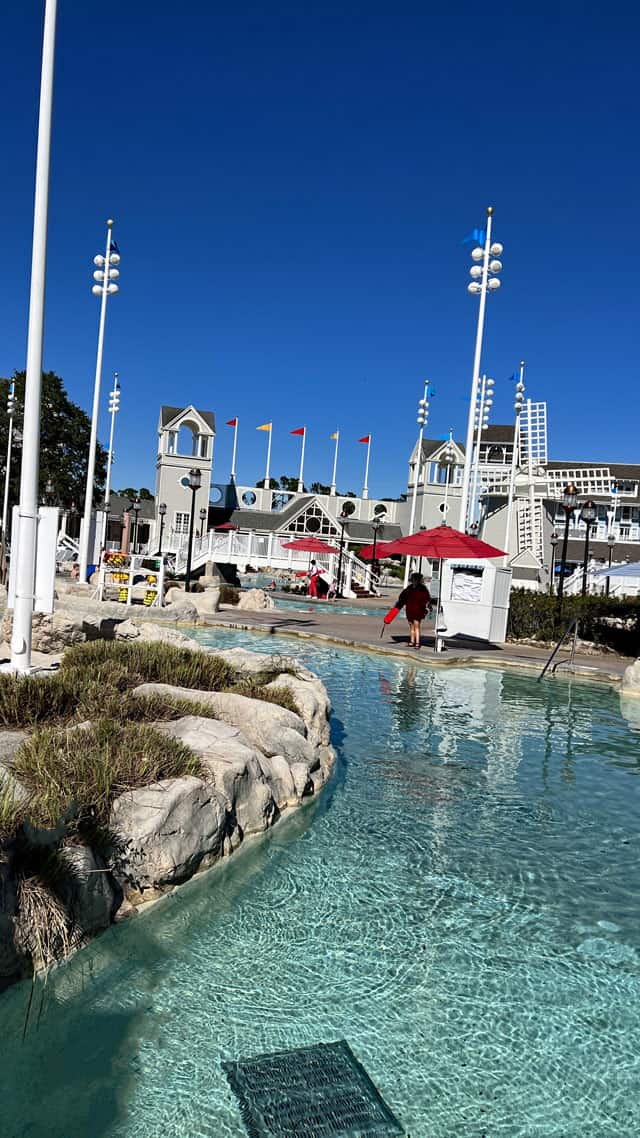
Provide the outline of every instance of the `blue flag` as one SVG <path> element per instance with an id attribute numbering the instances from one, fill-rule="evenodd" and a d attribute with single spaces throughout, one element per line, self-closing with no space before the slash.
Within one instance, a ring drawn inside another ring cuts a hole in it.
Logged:
<path id="1" fill-rule="evenodd" d="M 483 246 L 486 239 L 486 234 L 485 230 L 475 228 L 463 240 L 462 244 L 473 243 Z"/>

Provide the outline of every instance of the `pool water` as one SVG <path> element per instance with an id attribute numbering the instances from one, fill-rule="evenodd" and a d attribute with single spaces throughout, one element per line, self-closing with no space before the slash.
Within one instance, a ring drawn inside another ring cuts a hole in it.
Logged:
<path id="1" fill-rule="evenodd" d="M 638 736 L 620 713 L 620 696 L 611 689 L 557 678 L 541 684 L 525 675 L 461 668 L 433 669 L 281 638 L 209 630 L 196 634 L 201 642 L 297 655 L 326 678 L 334 704 L 333 734 L 341 757 L 335 776 L 320 799 L 280 823 L 273 831 L 131 922 L 111 930 L 50 977 L 44 992 L 36 989 L 25 1039 L 21 1042 L 30 985 L 20 985 L 1 996 L 2 1138 L 238 1138 L 247 1134 L 220 1068 L 220 1061 L 345 1037 L 411 1138 L 629 1138 L 640 1131 L 638 1054 L 640 1050 L 640 936 L 637 917 L 640 839 Z"/>
<path id="2" fill-rule="evenodd" d="M 345 615 L 377 616 L 381 621 L 386 611 L 395 603 L 390 599 L 387 607 L 375 606 L 365 607 L 361 605 L 351 605 L 333 601 L 319 601 L 301 595 L 290 598 L 274 597 L 276 609 L 318 613 L 327 612 Z"/>

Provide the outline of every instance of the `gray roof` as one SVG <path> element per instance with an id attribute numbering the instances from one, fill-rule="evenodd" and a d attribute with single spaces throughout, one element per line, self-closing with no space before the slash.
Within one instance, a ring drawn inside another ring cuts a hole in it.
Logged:
<path id="1" fill-rule="evenodd" d="M 580 461 L 569 460 L 565 461 L 554 460 L 548 462 L 547 467 L 550 469 L 576 469 L 607 468 L 615 478 L 628 481 L 640 481 L 640 464 L 627 464 L 604 461 L 601 462 L 580 460 Z"/>
<path id="2" fill-rule="evenodd" d="M 374 531 L 371 522 L 354 520 L 346 523 L 345 528 L 345 535 L 349 541 L 361 543 L 362 542 L 373 543 Z M 384 523 L 378 529 L 377 542 L 384 542 L 397 540 L 403 536 L 401 528 L 397 523 Z"/>
<path id="3" fill-rule="evenodd" d="M 109 497 L 110 508 L 109 513 L 109 518 L 119 518 L 124 511 L 130 509 L 132 505 L 132 499 L 112 492 Z M 149 520 L 155 518 L 155 500 L 141 499 L 139 515 L 140 519 Z"/>
<path id="4" fill-rule="evenodd" d="M 188 409 L 191 405 L 184 407 L 162 406 L 160 410 L 160 424 L 163 429 L 176 418 L 184 411 Z M 211 429 L 215 432 L 215 416 L 213 412 L 201 410 L 196 408 L 198 414 Z"/>
<path id="5" fill-rule="evenodd" d="M 630 561 L 640 560 L 640 543 L 627 542 L 619 541 L 613 548 L 612 560 L 617 563 L 623 558 Z M 568 541 L 567 552 L 567 561 L 583 564 L 585 544 L 584 540 L 574 540 Z M 608 563 L 609 549 L 607 541 L 590 541 L 589 548 L 590 559 L 601 560 Z M 560 562 L 561 545 L 558 545 L 556 552 L 556 563 Z"/>
<path id="6" fill-rule="evenodd" d="M 481 443 L 512 445 L 514 438 L 514 424 L 490 424 L 482 433 Z M 439 450 L 448 439 L 423 439 L 422 446 L 422 455 L 425 460 Z M 465 451 L 465 444 L 454 439 L 454 444 L 464 455 Z"/>

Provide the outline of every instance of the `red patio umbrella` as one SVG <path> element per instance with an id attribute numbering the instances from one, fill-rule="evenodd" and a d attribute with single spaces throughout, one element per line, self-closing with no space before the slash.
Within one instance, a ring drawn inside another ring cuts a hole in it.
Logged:
<path id="1" fill-rule="evenodd" d="M 232 523 L 228 522 L 214 526 L 215 531 L 235 531 L 239 528 Z"/>
<path id="2" fill-rule="evenodd" d="M 433 559 L 474 558 L 482 559 L 503 556 L 505 552 L 473 536 L 463 533 L 445 525 L 441 525 L 430 530 L 422 530 L 408 536 L 385 544 L 385 554 L 400 554 L 417 557 L 425 557 Z"/>
<path id="3" fill-rule="evenodd" d="M 325 553 L 338 554 L 340 550 L 317 538 L 311 537 L 303 537 L 289 542 L 282 542 L 282 548 L 292 549 L 302 553 Z"/>
<path id="4" fill-rule="evenodd" d="M 505 555 L 503 551 L 479 539 L 444 525 L 428 530 L 422 530 L 408 536 L 386 544 L 386 552 L 416 557 L 424 557 L 441 561 L 446 559 L 467 558 L 488 559 Z M 441 598 L 439 594 L 436 612 L 436 634 L 434 647 L 437 647 L 438 638 L 437 634 L 441 607 Z"/>
<path id="5" fill-rule="evenodd" d="M 388 542 L 378 541 L 375 546 L 375 556 L 377 560 L 387 556 L 387 547 L 394 542 Z M 359 553 L 358 556 L 367 560 L 372 560 L 374 556 L 374 548 L 373 543 L 362 548 Z"/>

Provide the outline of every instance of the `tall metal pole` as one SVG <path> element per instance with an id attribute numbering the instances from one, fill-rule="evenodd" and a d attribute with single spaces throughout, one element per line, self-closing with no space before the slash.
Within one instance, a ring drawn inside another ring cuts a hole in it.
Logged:
<path id="1" fill-rule="evenodd" d="M 586 530 L 584 552 L 584 558 L 582 582 L 581 595 L 585 597 L 587 590 L 587 582 L 589 558 L 589 551 L 590 529 L 591 523 L 588 519 L 586 522 Z"/>
<path id="2" fill-rule="evenodd" d="M 268 429 L 268 441 L 264 487 L 266 489 L 270 489 L 270 463 L 271 455 L 272 433 L 272 423 L 270 423 Z"/>
<path id="3" fill-rule="evenodd" d="M 487 228 L 484 249 L 482 274 L 472 378 L 471 398 L 469 410 L 465 448 L 465 460 L 458 527 L 460 531 L 466 532 L 469 489 L 473 443 L 473 431 L 478 388 L 483 336 L 485 315 L 493 212 L 493 207 L 487 207 Z"/>
<path id="4" fill-rule="evenodd" d="M 106 536 L 108 517 L 108 506 L 110 494 L 111 477 L 111 473 L 113 458 L 113 447 L 115 423 L 115 418 L 118 410 L 119 396 L 119 385 L 118 372 L 114 372 L 114 384 L 110 398 L 110 412 L 111 420 L 105 490 L 105 506 L 102 529 L 101 548 L 105 547 Z"/>
<path id="5" fill-rule="evenodd" d="M 236 478 L 236 461 L 237 449 L 238 427 L 239 422 L 238 417 L 235 417 L 234 430 L 233 447 L 230 480 L 233 482 Z"/>
<path id="6" fill-rule="evenodd" d="M 332 479 L 330 490 L 330 494 L 334 497 L 336 494 L 336 488 L 337 462 L 338 458 L 339 436 L 340 433 L 338 429 L 334 435 L 335 441 L 334 457 Z"/>
<path id="7" fill-rule="evenodd" d="M 558 583 L 557 596 L 556 623 L 559 624 L 562 614 L 565 570 L 568 544 L 569 527 L 572 509 L 565 506 L 565 524 L 561 560 L 561 566 L 560 577 Z"/>
<path id="8" fill-rule="evenodd" d="M 16 567 L 16 589 L 11 647 L 11 666 L 17 672 L 28 673 L 31 667 L 32 620 L 35 595 L 36 540 L 37 532 L 40 422 L 46 270 L 50 157 L 57 0 L 46 0 L 45 7 L 35 187 L 32 261 L 28 333 L 18 534 L 14 536 Z"/>
<path id="9" fill-rule="evenodd" d="M 485 404 L 487 397 L 487 375 L 483 374 L 480 385 L 480 398 L 478 408 L 478 418 L 472 468 L 472 478 L 471 482 L 472 488 L 469 505 L 469 512 L 471 522 L 475 521 L 475 509 L 478 487 L 479 473 L 480 451 L 482 438 L 483 422 L 485 410 Z"/>
<path id="10" fill-rule="evenodd" d="M 306 442 L 306 425 L 303 429 L 302 440 L 300 464 L 299 476 L 297 489 L 298 493 L 302 493 L 304 489 L 303 473 L 304 469 L 305 444 Z"/>
<path id="11" fill-rule="evenodd" d="M 4 494 L 2 521 L 2 540 L 6 546 L 10 473 L 12 453 L 13 427 L 15 408 L 15 380 L 11 378 L 10 382 L 7 406 L 8 418 L 8 436 L 7 453 L 5 473 Z"/>
<path id="12" fill-rule="evenodd" d="M 363 500 L 368 500 L 368 481 L 370 457 L 371 443 L 372 434 L 369 434 L 367 440 L 367 451 L 365 467 L 364 481 L 362 495 Z"/>
<path id="13" fill-rule="evenodd" d="M 94 475 L 102 366 L 107 300 L 109 293 L 109 276 L 111 241 L 113 219 L 108 219 L 107 224 L 106 249 L 105 253 L 104 276 L 102 285 L 98 340 L 95 375 L 93 404 L 86 484 L 83 523 L 80 550 L 80 582 L 86 581 L 93 496 Z"/>

